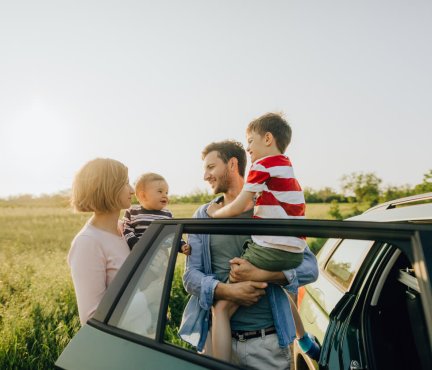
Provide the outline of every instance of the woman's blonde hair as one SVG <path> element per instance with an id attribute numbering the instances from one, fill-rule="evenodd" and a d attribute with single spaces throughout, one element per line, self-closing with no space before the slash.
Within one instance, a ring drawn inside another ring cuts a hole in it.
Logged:
<path id="1" fill-rule="evenodd" d="M 128 177 L 128 168 L 120 162 L 112 159 L 104 158 L 97 158 L 88 162 L 76 173 L 72 187 L 72 191 L 71 204 L 76 211 L 87 212 L 99 212 L 103 213 L 110 212 L 121 209 L 119 195 L 123 187 L 129 182 Z"/>

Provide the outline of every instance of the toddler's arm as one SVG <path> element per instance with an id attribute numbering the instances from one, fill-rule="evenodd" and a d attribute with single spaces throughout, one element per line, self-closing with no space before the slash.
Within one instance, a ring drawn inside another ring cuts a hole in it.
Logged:
<path id="1" fill-rule="evenodd" d="M 135 233 L 135 229 L 132 224 L 131 222 L 131 218 L 130 211 L 126 209 L 123 219 L 123 235 L 130 249 L 132 249 L 139 239 L 136 235 Z"/>

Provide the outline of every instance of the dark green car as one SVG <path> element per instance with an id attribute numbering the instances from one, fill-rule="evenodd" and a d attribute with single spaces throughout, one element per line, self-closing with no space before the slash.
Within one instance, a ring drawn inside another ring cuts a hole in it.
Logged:
<path id="1" fill-rule="evenodd" d="M 172 288 L 175 266 L 185 262 L 177 252 L 183 234 L 278 235 L 291 235 L 340 239 L 357 239 L 360 244 L 365 240 L 376 240 L 387 248 L 377 248 L 373 258 L 378 261 L 392 259 L 392 251 L 400 250 L 407 260 L 399 263 L 401 268 L 413 267 L 421 294 L 410 288 L 410 293 L 421 318 L 421 330 L 415 340 L 422 340 L 424 359 L 431 360 L 432 319 L 432 289 L 431 285 L 432 267 L 432 225 L 334 221 L 237 219 L 223 220 L 174 219 L 153 222 L 124 264 L 109 287 L 95 314 L 70 342 L 56 362 L 58 368 L 69 369 L 236 369 L 237 367 L 197 353 L 192 349 L 184 348 L 180 340 L 167 339 L 167 331 L 171 330 L 167 317 L 170 310 L 177 303 Z M 363 347 L 363 339 L 347 317 L 367 320 L 360 324 L 369 328 L 368 332 L 374 345 L 383 333 L 379 332 L 378 322 L 383 311 L 371 310 L 364 315 L 356 312 L 365 308 L 354 304 L 361 298 L 348 293 L 340 299 L 326 334 L 318 338 L 323 346 L 322 365 L 331 369 L 347 368 L 357 360 L 361 367 L 369 357 L 370 346 Z M 384 281 L 384 288 L 378 289 L 380 280 L 376 274 L 364 270 L 353 284 L 362 291 L 362 300 L 379 302 L 382 294 L 387 294 L 388 290 Z M 411 351 L 418 343 L 409 343 L 410 338 L 406 336 L 404 350 Z M 380 368 L 381 362 L 368 363 L 368 368 Z M 348 365 L 338 360 L 346 357 Z M 394 326 L 402 324 L 395 321 Z M 338 353 L 340 344 L 343 349 Z"/>
<path id="2" fill-rule="evenodd" d="M 317 369 L 432 369 L 430 324 L 432 319 L 432 302 L 428 292 L 431 288 L 430 271 L 432 264 L 432 241 L 429 236 L 423 235 L 418 231 L 411 236 L 411 241 L 400 242 L 372 234 L 367 238 L 338 237 L 329 239 L 317 255 L 319 266 L 319 277 L 317 281 L 301 289 L 299 293 L 299 308 L 306 330 L 313 334 L 322 345 L 322 351 L 319 363 L 313 361 L 302 353 L 296 345 L 294 349 L 294 362 L 297 370 Z M 409 226 L 432 225 L 432 193 L 387 202 L 375 207 L 361 215 L 350 219 L 352 222 L 374 221 L 384 225 L 389 222 L 400 231 Z"/>

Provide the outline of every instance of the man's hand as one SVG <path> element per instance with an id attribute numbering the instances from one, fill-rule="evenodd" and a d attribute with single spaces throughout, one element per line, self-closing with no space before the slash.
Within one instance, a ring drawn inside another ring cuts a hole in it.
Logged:
<path id="1" fill-rule="evenodd" d="M 265 289 L 268 283 L 249 281 L 232 284 L 218 283 L 215 290 L 215 299 L 218 300 L 222 299 L 231 301 L 239 305 L 244 306 L 250 306 L 257 303 L 261 296 L 265 295 Z"/>
<path id="2" fill-rule="evenodd" d="M 229 277 L 230 281 L 234 283 L 245 281 L 263 281 L 258 279 L 260 270 L 248 261 L 244 259 L 236 257 L 230 260 L 230 265 L 231 269 Z"/>
<path id="3" fill-rule="evenodd" d="M 231 269 L 229 277 L 231 283 L 235 283 L 253 280 L 257 282 L 265 282 L 272 283 L 280 285 L 286 285 L 287 281 L 285 276 L 283 272 L 270 271 L 261 269 L 253 265 L 248 261 L 244 259 L 236 257 L 230 260 Z"/>

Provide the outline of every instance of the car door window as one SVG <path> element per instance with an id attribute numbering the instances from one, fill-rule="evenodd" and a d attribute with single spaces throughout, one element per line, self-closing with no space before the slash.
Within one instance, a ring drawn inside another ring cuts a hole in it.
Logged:
<path id="1" fill-rule="evenodd" d="M 176 242 L 175 237 L 175 231 L 172 227 L 170 232 L 161 234 L 155 242 L 156 247 L 154 248 L 149 260 L 145 259 L 138 269 L 124 293 L 116 310 L 109 322 L 109 324 L 128 331 L 153 339 L 155 338 L 162 297 L 163 290 L 167 274 L 167 269 L 170 255 Z"/>
<path id="2" fill-rule="evenodd" d="M 362 240 L 344 239 L 339 245 L 328 261 L 325 267 L 325 271 L 335 283 L 343 289 L 348 290 L 357 273 L 358 269 L 374 242 L 369 240 Z"/>

